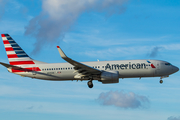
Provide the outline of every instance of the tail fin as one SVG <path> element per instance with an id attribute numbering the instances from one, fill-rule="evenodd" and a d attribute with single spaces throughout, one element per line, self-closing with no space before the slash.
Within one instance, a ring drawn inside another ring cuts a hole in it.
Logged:
<path id="1" fill-rule="evenodd" d="M 5 48 L 7 55 L 10 65 L 24 65 L 35 64 L 34 60 L 29 57 L 24 51 L 12 38 L 9 34 L 1 34 L 2 38 Z"/>

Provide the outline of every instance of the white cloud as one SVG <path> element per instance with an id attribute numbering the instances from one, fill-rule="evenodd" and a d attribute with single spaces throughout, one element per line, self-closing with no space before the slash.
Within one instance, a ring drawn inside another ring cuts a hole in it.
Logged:
<path id="1" fill-rule="evenodd" d="M 157 57 L 161 52 L 173 50 L 180 50 L 180 44 L 168 44 L 170 45 L 165 45 L 149 46 L 144 45 L 140 46 L 127 46 L 125 47 L 121 45 L 117 46 L 110 46 L 105 48 L 107 49 L 96 50 L 92 50 L 92 48 L 90 53 L 89 51 L 91 50 L 88 50 L 80 53 L 83 54 L 84 56 L 84 54 L 91 57 L 97 58 L 101 59 L 100 58 L 104 59 L 108 56 L 112 58 L 113 57 L 117 57 L 115 56 L 120 57 L 130 56 L 145 55 L 143 56 L 148 55 L 148 57 Z"/>
<path id="2" fill-rule="evenodd" d="M 178 42 L 177 44 L 173 44 L 165 45 L 161 45 L 161 47 L 165 48 L 167 50 L 180 50 L 180 44 Z"/>
<path id="3" fill-rule="evenodd" d="M 123 7 L 124 3 L 128 1 L 128 0 L 78 0 L 43 0 L 42 7 L 43 11 L 37 16 L 32 19 L 29 23 L 29 25 L 25 27 L 26 31 L 25 30 L 25 35 L 30 35 L 36 38 L 36 42 L 34 52 L 39 51 L 43 44 L 56 42 L 60 39 L 64 37 L 65 33 L 69 30 L 76 20 L 82 13 L 89 11 L 93 11 L 104 12 L 104 10 L 107 14 L 120 13 L 124 12 L 125 8 Z"/>
<path id="4" fill-rule="evenodd" d="M 104 92 L 100 94 L 97 100 L 103 105 L 111 105 L 122 108 L 143 108 L 147 107 L 146 104 L 149 104 L 149 99 L 145 96 L 138 95 L 132 92 L 126 93 L 122 91 L 118 92 L 120 91 L 111 91 L 104 93 Z"/>
<path id="5" fill-rule="evenodd" d="M 167 119 L 168 120 L 180 120 L 180 117 L 174 117 L 172 116 Z"/>

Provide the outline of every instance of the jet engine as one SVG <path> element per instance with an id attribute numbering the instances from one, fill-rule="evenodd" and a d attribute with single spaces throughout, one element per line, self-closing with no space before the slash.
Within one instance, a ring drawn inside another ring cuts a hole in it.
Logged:
<path id="1" fill-rule="evenodd" d="M 117 71 L 103 71 L 101 74 L 101 82 L 104 84 L 115 83 L 119 83 L 119 72 Z"/>

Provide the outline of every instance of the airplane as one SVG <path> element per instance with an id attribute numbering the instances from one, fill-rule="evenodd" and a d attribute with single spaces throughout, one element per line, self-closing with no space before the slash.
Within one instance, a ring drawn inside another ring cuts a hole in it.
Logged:
<path id="1" fill-rule="evenodd" d="M 179 68 L 173 65 L 168 62 L 160 60 L 128 60 L 106 61 L 84 62 L 78 62 L 66 56 L 66 55 L 59 46 L 57 46 L 58 52 L 59 50 L 60 56 L 68 63 L 47 63 L 39 61 L 33 59 L 27 54 L 25 52 L 13 39 L 9 34 L 1 34 L 9 62 L 9 64 L 1 62 L 0 63 L 2 65 L 6 67 L 9 72 L 19 75 L 23 77 L 27 77 L 45 80 L 59 81 L 74 80 L 78 80 L 82 81 L 87 80 L 87 84 L 89 88 L 93 88 L 93 80 L 98 80 L 98 81 L 103 83 L 104 84 L 119 83 L 119 78 L 131 78 L 154 77 L 160 77 L 160 83 L 164 83 L 163 82 L 162 78 L 168 77 L 172 74 L 180 70 L 179 69 Z"/>

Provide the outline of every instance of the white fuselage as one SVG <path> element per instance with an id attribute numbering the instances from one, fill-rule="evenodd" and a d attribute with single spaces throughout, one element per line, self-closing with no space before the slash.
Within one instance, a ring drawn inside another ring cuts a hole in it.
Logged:
<path id="1" fill-rule="evenodd" d="M 119 78 L 128 78 L 141 77 L 160 77 L 167 76 L 176 72 L 179 70 L 178 68 L 172 65 L 171 65 L 164 61 L 156 60 L 148 60 L 150 61 L 144 60 L 122 60 L 118 61 L 106 61 L 86 62 L 81 62 L 93 68 L 98 69 L 102 71 L 118 71 L 119 73 Z M 62 81 L 65 80 L 86 80 L 86 78 L 79 78 L 75 77 L 77 74 L 76 69 L 75 71 L 74 66 L 68 63 L 56 63 L 48 64 L 44 63 L 46 64 L 36 64 L 32 66 L 28 65 L 24 66 L 22 66 L 26 68 L 33 67 L 34 71 L 26 72 L 12 72 L 14 73 L 25 77 L 38 78 L 36 79 L 52 80 Z M 37 71 L 36 72 L 37 67 L 41 70 Z M 95 78 L 93 79 L 97 80 L 100 78 Z"/>

